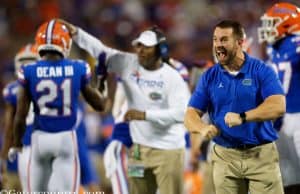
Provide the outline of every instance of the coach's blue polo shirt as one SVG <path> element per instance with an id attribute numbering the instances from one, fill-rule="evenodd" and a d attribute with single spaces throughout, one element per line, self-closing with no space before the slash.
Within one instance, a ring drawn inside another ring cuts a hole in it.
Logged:
<path id="1" fill-rule="evenodd" d="M 214 138 L 213 141 L 218 144 L 225 147 L 237 147 L 246 144 L 251 144 L 258 145 L 276 140 L 278 136 L 271 121 L 257 122 L 247 122 L 239 126 L 229 128 L 225 123 L 224 118 L 226 113 L 229 112 L 241 113 L 255 108 L 263 102 L 269 96 L 277 94 L 284 94 L 278 77 L 271 67 L 267 66 L 261 61 L 251 57 L 244 53 L 245 57 L 245 61 L 239 73 L 235 76 L 231 75 L 218 63 L 204 73 L 199 81 L 188 105 L 204 112 L 208 111 L 212 123 L 221 131 L 220 135 Z"/>

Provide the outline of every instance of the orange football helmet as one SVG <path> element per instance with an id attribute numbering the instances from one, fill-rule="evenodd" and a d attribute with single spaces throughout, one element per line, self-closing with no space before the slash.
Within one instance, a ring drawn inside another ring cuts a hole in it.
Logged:
<path id="1" fill-rule="evenodd" d="M 14 60 L 15 68 L 15 72 L 17 72 L 22 65 L 26 65 L 34 62 L 39 59 L 39 57 L 37 49 L 37 45 L 33 44 L 27 44 L 18 51 L 18 52 L 15 56 Z"/>
<path id="2" fill-rule="evenodd" d="M 289 34 L 300 34 L 300 8 L 292 4 L 288 3 L 277 3 L 269 9 L 267 11 L 261 18 L 262 24 L 262 26 L 258 28 L 258 39 L 260 43 L 264 42 L 265 41 L 270 44 L 273 44 L 278 40 L 284 37 Z"/>
<path id="3" fill-rule="evenodd" d="M 38 51 L 41 55 L 41 51 L 56 51 L 60 53 L 65 57 L 69 56 L 72 44 L 72 39 L 66 26 L 57 20 L 52 19 L 54 20 L 52 20 L 41 25 L 38 30 L 35 39 L 36 43 L 38 46 Z"/>

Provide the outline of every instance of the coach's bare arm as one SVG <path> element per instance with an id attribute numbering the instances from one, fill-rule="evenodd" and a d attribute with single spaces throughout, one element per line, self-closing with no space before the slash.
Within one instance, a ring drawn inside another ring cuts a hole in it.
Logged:
<path id="1" fill-rule="evenodd" d="M 254 109 L 249 110 L 245 112 L 245 122 L 249 122 L 253 121 L 258 122 L 269 120 L 274 120 L 278 118 L 283 115 L 286 111 L 286 100 L 284 95 L 271 95 L 264 100 L 264 102 Z M 242 118 L 241 118 L 239 113 L 227 112 L 224 119 L 226 124 L 230 127 L 238 126 L 239 125 L 243 123 Z"/>

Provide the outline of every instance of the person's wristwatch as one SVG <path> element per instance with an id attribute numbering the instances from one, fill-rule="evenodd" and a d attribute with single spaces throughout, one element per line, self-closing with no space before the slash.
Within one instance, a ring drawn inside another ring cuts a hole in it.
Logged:
<path id="1" fill-rule="evenodd" d="M 243 112 L 239 114 L 240 117 L 242 121 L 242 123 L 245 123 L 246 121 L 246 116 L 245 112 Z"/>

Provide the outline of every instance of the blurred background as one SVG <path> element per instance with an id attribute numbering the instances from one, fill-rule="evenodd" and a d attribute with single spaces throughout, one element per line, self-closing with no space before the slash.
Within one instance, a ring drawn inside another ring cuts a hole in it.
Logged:
<path id="1" fill-rule="evenodd" d="M 140 32 L 149 28 L 154 25 L 159 26 L 164 32 L 167 37 L 170 48 L 171 56 L 181 61 L 189 68 L 196 64 L 201 64 L 201 61 L 213 60 L 211 51 L 213 27 L 221 20 L 226 19 L 236 19 L 246 28 L 247 37 L 254 38 L 251 47 L 251 54 L 262 59 L 264 58 L 264 50 L 257 40 L 257 28 L 261 25 L 260 18 L 267 9 L 275 3 L 281 1 L 273 0 L 173 0 L 0 0 L 0 87 L 1 91 L 6 84 L 15 79 L 14 70 L 14 56 L 22 46 L 30 42 L 34 42 L 35 32 L 40 24 L 53 18 L 62 18 L 82 28 L 86 31 L 99 38 L 104 43 L 109 46 L 126 51 L 132 51 L 131 42 Z M 89 55 L 73 45 L 71 58 L 83 58 L 93 63 Z M 0 98 L 0 137 L 3 126 L 3 98 Z M 299 6 L 299 0 L 290 0 L 286 1 Z"/>
<path id="2" fill-rule="evenodd" d="M 153 25 L 157 25 L 166 33 L 170 46 L 171 56 L 184 62 L 187 66 L 192 65 L 194 61 L 202 59 L 211 59 L 211 50 L 212 30 L 214 25 L 219 21 L 226 18 L 237 19 L 242 23 L 246 30 L 248 37 L 253 37 L 253 43 L 251 47 L 252 54 L 258 57 L 263 57 L 263 53 L 261 48 L 257 42 L 257 28 L 260 24 L 260 17 L 268 7 L 279 1 L 271 0 L 266 1 L 264 0 L 192 0 L 66 0 L 62 1 L 58 0 L 0 0 L 0 74 L 2 75 L 0 79 L 0 90 L 9 81 L 14 77 L 14 67 L 13 62 L 14 56 L 21 46 L 29 42 L 33 42 L 35 33 L 37 28 L 40 24 L 53 18 L 62 18 L 80 27 L 99 38 L 107 45 L 123 50 L 129 51 L 132 49 L 130 44 L 132 39 L 137 36 L 139 32 L 148 28 Z M 80 53 L 77 47 L 73 48 L 72 56 L 76 57 Z M 0 106 L 2 107 L 4 101 L 0 100 Z M 297 0 L 288 1 L 297 4 Z"/>

